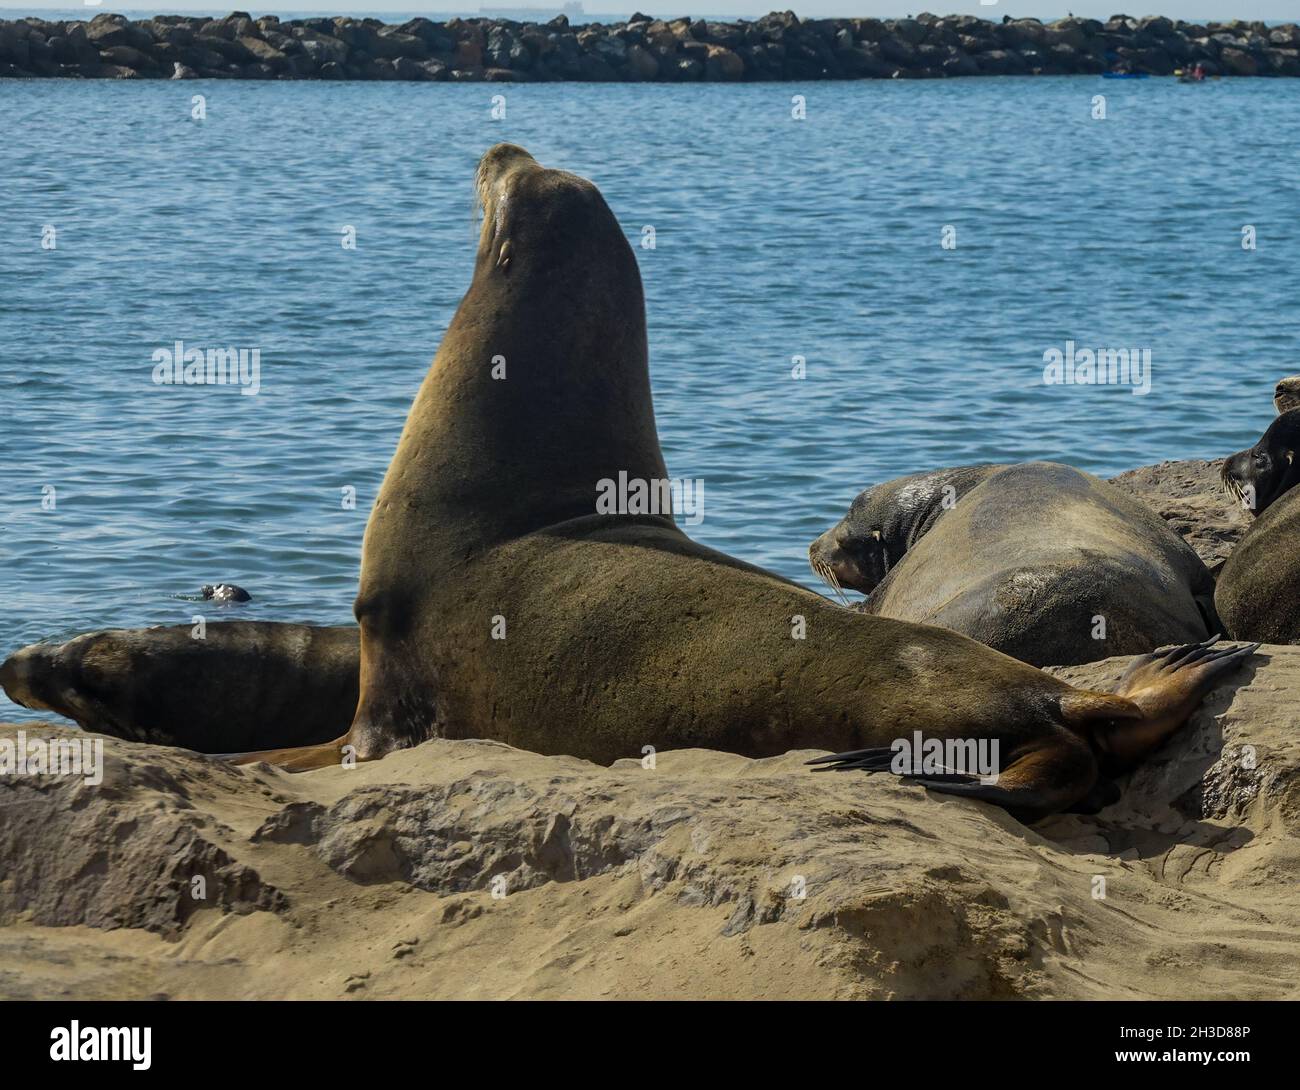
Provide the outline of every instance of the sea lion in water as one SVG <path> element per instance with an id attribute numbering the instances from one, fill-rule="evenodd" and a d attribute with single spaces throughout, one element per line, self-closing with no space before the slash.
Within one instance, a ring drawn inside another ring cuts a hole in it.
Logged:
<path id="1" fill-rule="evenodd" d="M 1218 578 L 1215 602 L 1227 630 L 1237 637 L 1286 644 L 1300 643 L 1300 489 L 1292 489 L 1273 502 L 1257 517 L 1223 565 Z"/>
<path id="2" fill-rule="evenodd" d="M 1259 516 L 1300 480 L 1300 408 L 1287 410 L 1276 417 L 1255 445 L 1225 458 L 1221 471 L 1221 482 L 1255 516 Z"/>
<path id="3" fill-rule="evenodd" d="M 83 729 L 135 741 L 180 746 L 201 752 L 224 753 L 277 745 L 307 745 L 335 737 L 350 724 L 357 703 L 359 668 L 359 632 L 355 626 L 320 627 L 274 622 L 214 622 L 206 624 L 203 638 L 194 638 L 192 625 L 110 630 L 79 635 L 61 644 L 35 644 L 17 651 L 0 665 L 0 683 L 12 701 L 28 708 L 52 711 L 76 721 Z"/>
<path id="4" fill-rule="evenodd" d="M 300 770 L 336 764 L 343 755 L 365 760 L 435 737 L 494 739 L 545 754 L 570 754 L 601 763 L 643 754 L 643 748 L 707 747 L 760 757 L 799 748 L 883 746 L 917 729 L 936 738 L 997 738 L 1005 758 L 998 784 L 922 778 L 934 790 L 982 798 L 1031 815 L 1059 810 L 1094 798 L 1105 762 L 1135 760 L 1178 728 L 1213 684 L 1251 649 L 1215 651 L 1199 645 L 1137 663 L 1117 695 L 1082 691 L 953 632 L 853 613 L 782 578 L 690 541 L 666 514 L 595 514 L 602 483 L 625 478 L 651 488 L 667 476 L 656 433 L 648 372 L 644 305 L 636 259 L 620 226 L 593 184 L 566 172 L 541 167 L 523 148 L 498 144 L 480 162 L 476 183 L 485 211 L 474 276 L 418 393 L 367 525 L 356 614 L 361 624 L 361 697 L 352 728 L 332 744 L 242 756 Z"/>
<path id="5" fill-rule="evenodd" d="M 831 571 L 836 583 L 871 594 L 862 610 L 881 617 L 941 625 L 1033 665 L 1072 665 L 1117 655 L 1143 653 L 1168 644 L 1201 640 L 1217 629 L 1213 612 L 1214 580 L 1192 548 L 1141 503 L 1102 480 L 1068 465 L 1039 462 L 1005 466 L 976 466 L 930 474 L 877 486 L 858 497 L 843 520 L 809 547 L 813 571 Z"/>
<path id="6" fill-rule="evenodd" d="M 214 585 L 205 585 L 201 587 L 202 597 L 206 600 L 210 600 L 220 603 L 244 603 L 251 600 L 251 595 L 241 587 L 231 584 L 222 583 Z"/>

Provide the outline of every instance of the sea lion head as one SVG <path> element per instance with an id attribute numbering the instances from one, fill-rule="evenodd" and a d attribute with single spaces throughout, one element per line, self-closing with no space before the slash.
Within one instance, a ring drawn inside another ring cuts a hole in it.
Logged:
<path id="1" fill-rule="evenodd" d="M 1300 459 L 1296 456 L 1300 448 L 1300 409 L 1291 409 L 1278 416 L 1255 445 L 1226 458 L 1221 469 L 1221 479 L 1225 487 L 1257 516 L 1300 480 Z"/>
<path id="2" fill-rule="evenodd" d="M 873 486 L 857 495 L 844 518 L 809 546 L 809 561 L 814 572 L 834 589 L 848 588 L 869 594 L 936 520 L 962 496 L 1004 466 L 995 464 L 981 464 L 910 475 Z"/>
<path id="3" fill-rule="evenodd" d="M 116 724 L 119 717 L 112 712 L 112 677 L 129 675 L 128 663 L 121 661 L 107 633 L 97 632 L 78 636 L 62 644 L 42 643 L 27 646 L 13 653 L 0 666 L 0 686 L 13 702 L 29 709 L 49 711 L 74 720 L 89 729 L 106 724 Z"/>
<path id="4" fill-rule="evenodd" d="M 1275 387 L 1274 404 L 1276 409 L 1279 414 L 1285 413 L 1300 408 L 1300 375 L 1295 375 L 1280 380 Z"/>
<path id="5" fill-rule="evenodd" d="M 809 547 L 808 553 L 811 569 L 833 589 L 847 588 L 869 593 L 886 575 L 893 561 L 885 534 L 884 521 L 873 509 L 871 494 L 875 489 L 869 489 L 858 496 L 845 518 L 820 536 Z"/>
<path id="6" fill-rule="evenodd" d="M 623 230 L 596 186 L 573 173 L 543 167 L 522 147 L 501 143 L 483 154 L 473 182 L 483 216 L 473 279 L 449 326 L 412 408 L 366 527 L 355 613 L 361 628 L 361 695 L 351 733 L 360 755 L 426 739 L 446 713 L 435 663 L 460 653 L 447 629 L 447 614 L 472 612 L 469 601 L 492 577 L 475 566 L 513 540 L 596 514 L 601 482 L 626 476 L 649 481 L 667 480 L 651 400 L 643 293 L 637 260 Z M 488 632 L 497 607 L 484 606 L 481 632 Z"/>

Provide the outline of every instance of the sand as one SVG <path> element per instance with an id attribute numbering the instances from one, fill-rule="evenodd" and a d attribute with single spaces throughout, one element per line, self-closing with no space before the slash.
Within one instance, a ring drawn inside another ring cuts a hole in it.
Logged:
<path id="1" fill-rule="evenodd" d="M 266 766 L 237 767 L 187 751 L 104 738 L 105 781 L 95 788 L 73 778 L 0 776 L 0 998 L 1300 998 L 1300 731 L 1300 647 L 1267 647 L 1208 698 L 1186 728 L 1123 783 L 1123 799 L 1097 816 L 1058 816 L 1029 827 L 987 804 L 930 794 L 888 776 L 813 772 L 802 764 L 814 751 L 761 760 L 699 750 L 659 753 L 654 769 L 629 760 L 606 768 L 568 757 L 543 757 L 491 742 L 437 740 L 360 767 L 290 775 Z M 1172 463 L 1125 475 L 1134 490 L 1149 489 L 1208 559 L 1233 538 L 1231 503 L 1206 492 L 1213 464 Z M 1126 659 L 1052 670 L 1078 684 L 1110 688 Z M 0 737 L 77 735 L 63 726 L 0 726 Z"/>

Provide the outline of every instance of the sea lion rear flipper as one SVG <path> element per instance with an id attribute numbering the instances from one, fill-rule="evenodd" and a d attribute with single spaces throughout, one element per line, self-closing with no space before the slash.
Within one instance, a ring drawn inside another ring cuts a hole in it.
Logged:
<path id="1" fill-rule="evenodd" d="M 1097 723 L 1093 735 L 1109 757 L 1123 767 L 1135 763 L 1157 748 L 1189 718 L 1209 691 L 1226 675 L 1258 649 L 1259 643 L 1217 649 L 1213 647 L 1219 638 L 1217 634 L 1205 641 L 1178 646 L 1140 656 L 1131 663 L 1116 688 L 1116 694 L 1135 704 L 1143 713 L 1141 718 Z"/>

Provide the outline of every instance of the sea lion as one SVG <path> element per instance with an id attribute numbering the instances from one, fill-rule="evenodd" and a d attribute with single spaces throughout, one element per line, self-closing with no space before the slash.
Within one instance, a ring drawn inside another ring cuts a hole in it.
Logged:
<path id="1" fill-rule="evenodd" d="M 1255 445 L 1225 458 L 1221 471 L 1221 479 L 1225 487 L 1256 517 L 1266 510 L 1300 480 L 1300 408 L 1285 411 L 1275 418 Z"/>
<path id="2" fill-rule="evenodd" d="M 1280 414 L 1300 408 L 1300 375 L 1295 375 L 1280 380 L 1275 387 L 1274 400 L 1276 411 Z"/>
<path id="3" fill-rule="evenodd" d="M 1300 489 L 1292 489 L 1267 505 L 1267 509 L 1257 517 L 1228 558 L 1219 574 L 1215 598 L 1217 609 L 1228 631 L 1236 637 L 1285 644 L 1300 643 Z"/>
<path id="4" fill-rule="evenodd" d="M 361 696 L 351 729 L 332 744 L 241 756 L 299 770 L 370 758 L 435 737 L 493 739 L 545 754 L 570 754 L 603 764 L 658 748 L 706 747 L 759 757 L 795 749 L 882 746 L 917 729 L 939 738 L 997 738 L 1007 759 L 997 784 L 922 778 L 934 790 L 986 799 L 1029 815 L 1064 809 L 1095 797 L 1106 760 L 1135 760 L 1179 727 L 1215 680 L 1251 651 L 1193 646 L 1136 664 L 1117 695 L 1082 691 L 953 632 L 849 612 L 801 586 L 689 540 L 667 513 L 595 513 L 603 481 L 639 481 L 638 496 L 667 482 L 651 402 L 643 296 L 636 257 L 595 185 L 570 173 L 542 167 L 523 148 L 500 144 L 484 154 L 476 178 L 484 216 L 474 275 L 413 405 L 365 530 L 356 614 L 361 626 Z"/>
<path id="5" fill-rule="evenodd" d="M 888 572 L 955 502 L 1004 466 L 1000 464 L 981 464 L 914 474 L 878 484 L 857 495 L 845 517 L 808 547 L 809 562 L 815 573 L 838 593 L 843 587 L 870 594 Z"/>
<path id="6" fill-rule="evenodd" d="M 909 477 L 870 489 L 857 498 L 844 519 L 810 546 L 810 565 L 821 574 L 830 569 L 837 583 L 871 593 L 862 610 L 881 617 L 941 625 L 1033 665 L 1072 665 L 1117 655 L 1143 653 L 1168 644 L 1201 640 L 1217 629 L 1213 609 L 1214 580 L 1192 548 L 1149 509 L 1110 484 L 1068 465 L 1037 462 L 1006 466 L 976 466 L 924 475 L 922 481 L 956 481 L 967 487 L 950 505 L 942 488 L 917 487 Z M 836 565 L 836 558 L 865 556 L 866 565 Z"/>
<path id="7" fill-rule="evenodd" d="M 101 631 L 77 636 L 61 644 L 35 644 L 17 651 L 0 665 L 0 683 L 12 701 L 28 708 L 49 710 L 74 720 L 85 730 L 138 741 L 179 746 L 206 753 L 225 753 L 277 745 L 307 745 L 335 737 L 350 724 L 357 703 L 359 668 L 359 632 L 355 626 L 317 627 L 288 623 L 231 621 L 207 623 L 201 639 L 190 625 Z"/>
<path id="8" fill-rule="evenodd" d="M 205 585 L 201 587 L 202 597 L 206 600 L 212 600 L 219 603 L 243 603 L 251 600 L 251 594 L 242 588 L 231 584 L 222 583 L 214 585 Z"/>

